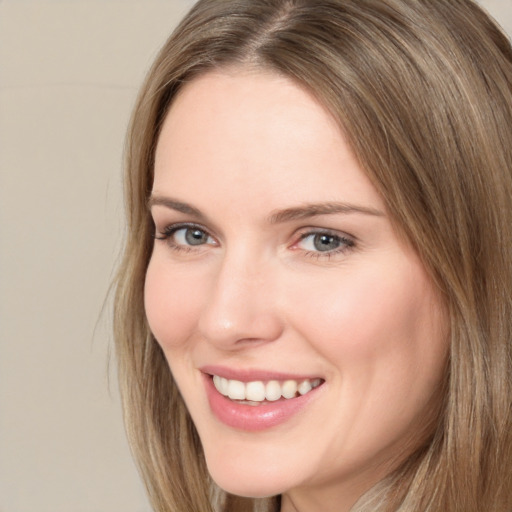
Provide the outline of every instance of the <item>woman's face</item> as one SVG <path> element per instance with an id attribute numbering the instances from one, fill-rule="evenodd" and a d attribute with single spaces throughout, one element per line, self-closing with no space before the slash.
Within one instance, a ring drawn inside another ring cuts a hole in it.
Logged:
<path id="1" fill-rule="evenodd" d="M 237 70 L 208 74 L 187 84 L 173 104 L 163 126 L 156 150 L 155 177 L 150 205 L 157 232 L 145 285 L 145 304 L 150 327 L 161 346 L 198 431 L 213 479 L 223 488 L 237 495 L 262 496 L 285 493 L 284 502 L 320 510 L 343 510 L 410 452 L 434 414 L 447 353 L 443 314 L 430 281 L 418 257 L 395 233 L 381 198 L 359 165 L 335 122 L 313 97 L 288 79 L 271 74 Z"/>

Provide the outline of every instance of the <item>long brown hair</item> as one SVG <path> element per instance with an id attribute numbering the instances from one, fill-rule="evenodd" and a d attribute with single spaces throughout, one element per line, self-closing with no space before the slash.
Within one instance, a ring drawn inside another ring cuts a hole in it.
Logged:
<path id="1" fill-rule="evenodd" d="M 146 323 L 143 300 L 144 275 L 151 255 L 153 226 L 146 208 L 152 186 L 154 152 L 161 125 L 171 102 L 183 85 L 206 71 L 231 66 L 250 66 L 283 74 L 310 90 L 337 119 L 361 165 L 383 197 L 398 232 L 416 249 L 443 298 L 450 321 L 450 352 L 442 410 L 427 443 L 416 450 L 400 468 L 364 496 L 355 507 L 358 511 L 426 511 L 503 512 L 512 510 L 512 50 L 508 40 L 492 20 L 472 0 L 200 0 L 163 46 L 142 88 L 129 131 L 126 158 L 125 190 L 128 229 L 124 257 L 117 274 L 114 319 L 116 347 L 127 431 L 154 508 L 159 512 L 222 511 L 239 512 L 259 506 L 278 507 L 278 498 L 264 502 L 224 495 L 211 481 L 206 470 L 200 442 L 163 355 Z"/>

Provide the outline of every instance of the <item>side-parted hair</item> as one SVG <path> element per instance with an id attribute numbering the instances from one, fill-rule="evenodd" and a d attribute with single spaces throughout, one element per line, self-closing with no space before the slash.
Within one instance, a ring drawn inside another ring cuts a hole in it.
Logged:
<path id="1" fill-rule="evenodd" d="M 153 185 L 154 154 L 162 123 L 173 99 L 185 84 L 210 70 L 248 68 L 280 73 L 310 91 L 337 120 L 361 166 L 383 198 L 396 230 L 416 249 L 440 294 L 449 320 L 450 350 L 443 390 L 443 402 L 430 436 L 400 467 L 361 498 L 353 510 L 369 512 L 510 512 L 512 508 L 512 48 L 506 36 L 473 0 L 200 0 L 166 42 L 143 85 L 132 119 L 127 141 L 125 187 L 128 232 L 123 257 L 115 283 L 114 330 L 127 433 L 154 508 L 159 512 L 279 510 L 279 497 L 265 500 L 232 497 L 215 487 L 207 472 L 199 438 L 174 381 L 162 351 L 149 330 L 144 311 L 144 278 L 152 250 L 154 227 L 146 204 Z"/>

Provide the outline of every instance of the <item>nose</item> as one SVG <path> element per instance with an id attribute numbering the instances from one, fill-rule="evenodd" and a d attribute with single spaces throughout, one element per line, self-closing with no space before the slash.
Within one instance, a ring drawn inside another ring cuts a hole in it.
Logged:
<path id="1" fill-rule="evenodd" d="M 201 335 L 211 343 L 225 350 L 234 350 L 244 347 L 248 343 L 261 343 L 275 341 L 281 334 L 283 326 L 278 304 L 278 286 L 275 269 L 269 264 L 248 256 L 231 254 L 225 255 L 212 277 L 208 295 L 205 300 L 199 320 L 199 330 Z"/>

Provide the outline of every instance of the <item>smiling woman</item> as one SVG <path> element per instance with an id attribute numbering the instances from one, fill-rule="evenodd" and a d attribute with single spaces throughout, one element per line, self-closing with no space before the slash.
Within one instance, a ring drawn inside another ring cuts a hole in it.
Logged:
<path id="1" fill-rule="evenodd" d="M 211 476 L 224 489 L 243 496 L 266 496 L 288 491 L 283 498 L 283 511 L 293 501 L 300 510 L 327 509 L 322 496 L 327 494 L 336 509 L 348 510 L 361 493 L 381 478 L 428 433 L 423 429 L 436 411 L 447 352 L 446 328 L 434 289 L 415 252 L 396 236 L 380 195 L 355 160 L 339 129 L 322 106 L 300 87 L 283 77 L 240 68 L 209 73 L 189 83 L 172 105 L 161 130 L 155 156 L 153 191 L 157 198 L 174 196 L 195 207 L 178 208 L 154 204 L 152 211 L 157 239 L 147 271 L 145 289 L 146 311 L 150 328 L 163 350 L 201 440 Z"/>
<path id="2" fill-rule="evenodd" d="M 128 240 L 117 283 L 115 328 L 127 428 L 156 511 L 415 511 L 506 512 L 512 507 L 512 296 L 512 48 L 488 17 L 469 0 L 325 0 L 200 0 L 164 46 L 142 90 L 131 127 L 127 163 Z"/>

